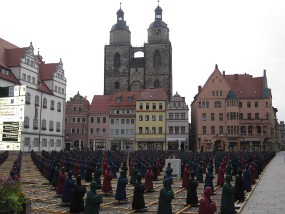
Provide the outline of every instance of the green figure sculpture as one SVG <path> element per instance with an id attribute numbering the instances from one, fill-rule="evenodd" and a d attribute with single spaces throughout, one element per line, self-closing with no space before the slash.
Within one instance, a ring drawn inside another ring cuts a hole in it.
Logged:
<path id="1" fill-rule="evenodd" d="M 223 185 L 222 195 L 221 204 L 221 214 L 233 214 L 237 212 L 235 212 L 234 199 L 234 191 L 235 193 L 234 187 L 230 184 L 231 177 L 230 175 L 226 175 L 225 181 Z"/>
<path id="2" fill-rule="evenodd" d="M 172 190 L 171 187 L 171 181 L 170 183 L 169 179 L 164 179 L 163 184 L 164 185 L 162 189 L 160 191 L 159 199 L 158 210 L 157 214 L 172 214 L 172 208 L 171 203 L 173 198 L 174 200 L 174 195 Z"/>
<path id="3" fill-rule="evenodd" d="M 84 210 L 84 214 L 99 214 L 100 204 L 103 202 L 102 197 L 102 196 L 97 194 L 96 189 L 97 185 L 96 181 L 92 181 L 90 185 L 91 189 L 90 190 L 87 194 L 87 196 Z"/>

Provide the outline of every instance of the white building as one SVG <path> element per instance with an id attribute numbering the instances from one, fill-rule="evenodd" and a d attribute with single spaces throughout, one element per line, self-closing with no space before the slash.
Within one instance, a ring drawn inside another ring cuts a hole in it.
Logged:
<path id="1" fill-rule="evenodd" d="M 27 151 L 31 150 L 38 151 L 44 150 L 48 151 L 55 150 L 59 151 L 64 148 L 64 126 L 66 95 L 66 80 L 64 73 L 62 61 L 55 63 L 45 64 L 40 55 L 34 55 L 34 49 L 31 42 L 29 47 L 20 48 L 0 38 L 0 65 L 1 69 L 0 80 L 0 86 L 3 87 L 19 85 L 26 85 L 27 87 L 25 99 L 24 122 L 22 123 L 21 136 L 21 151 Z"/>

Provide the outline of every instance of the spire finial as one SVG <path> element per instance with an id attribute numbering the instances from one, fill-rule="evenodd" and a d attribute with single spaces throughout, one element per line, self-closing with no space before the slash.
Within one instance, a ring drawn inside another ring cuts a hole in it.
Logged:
<path id="1" fill-rule="evenodd" d="M 161 1 L 158 0 L 158 5 L 159 7 L 159 2 Z"/>
<path id="2" fill-rule="evenodd" d="M 120 8 L 121 10 L 121 5 L 122 3 L 120 1 Z"/>
<path id="3" fill-rule="evenodd" d="M 38 50 L 38 55 L 40 55 L 39 52 L 39 47 Z"/>
<path id="4" fill-rule="evenodd" d="M 218 65 L 216 63 L 215 68 L 216 69 L 218 69 Z"/>

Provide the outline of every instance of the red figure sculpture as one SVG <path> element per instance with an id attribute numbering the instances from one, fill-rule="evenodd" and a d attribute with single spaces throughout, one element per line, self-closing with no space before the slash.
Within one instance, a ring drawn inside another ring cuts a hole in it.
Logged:
<path id="1" fill-rule="evenodd" d="M 182 184 L 182 188 L 188 188 L 189 179 L 190 173 L 190 168 L 189 164 L 186 164 L 184 169 L 183 176 Z"/>
<path id="2" fill-rule="evenodd" d="M 74 167 L 74 169 L 73 174 L 75 178 L 76 176 L 76 179 L 79 174 L 80 169 L 80 165 L 79 161 L 77 161 Z"/>
<path id="3" fill-rule="evenodd" d="M 249 168 L 250 174 L 250 178 L 252 186 L 253 185 L 256 183 L 255 178 L 255 167 L 253 162 L 252 161 Z"/>
<path id="4" fill-rule="evenodd" d="M 215 202 L 211 200 L 210 196 L 212 195 L 212 188 L 210 187 L 206 187 L 204 190 L 204 194 L 202 198 L 200 200 L 199 210 L 199 214 L 214 214 L 216 211 L 217 210 Z"/>
<path id="5" fill-rule="evenodd" d="M 223 185 L 224 181 L 224 178 L 225 170 L 223 161 L 220 165 L 218 173 L 217 184 L 217 186 Z"/>
<path id="6" fill-rule="evenodd" d="M 149 166 L 146 172 L 145 177 L 145 187 L 146 191 L 150 192 L 154 191 L 153 186 L 153 181 L 154 173 L 152 172 L 152 168 L 153 167 Z"/>
<path id="7" fill-rule="evenodd" d="M 113 177 L 110 166 L 108 166 L 107 169 L 104 174 L 104 178 L 102 188 L 102 192 L 103 192 L 107 193 L 112 192 L 112 186 L 111 182 Z"/>
<path id="8" fill-rule="evenodd" d="M 63 188 L 65 180 L 67 176 L 67 172 L 66 174 L 65 169 L 63 166 L 61 169 L 61 171 L 58 176 L 58 180 L 56 189 L 56 193 L 59 195 L 63 193 Z"/>

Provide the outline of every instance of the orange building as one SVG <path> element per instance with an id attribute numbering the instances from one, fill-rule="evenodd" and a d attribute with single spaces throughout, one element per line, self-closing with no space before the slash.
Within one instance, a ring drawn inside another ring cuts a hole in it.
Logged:
<path id="1" fill-rule="evenodd" d="M 275 120 L 277 109 L 272 107 L 272 98 L 271 89 L 268 88 L 267 81 L 266 72 L 265 70 L 262 77 L 254 77 L 248 74 L 240 74 L 226 75 L 225 72 L 221 73 L 216 65 L 215 69 L 208 79 L 203 87 L 199 86 L 198 91 L 191 105 L 191 114 L 192 136 L 194 147 L 197 151 L 217 151 L 220 149 L 227 151 L 257 151 L 274 150 L 274 143 L 276 138 L 275 133 Z"/>

